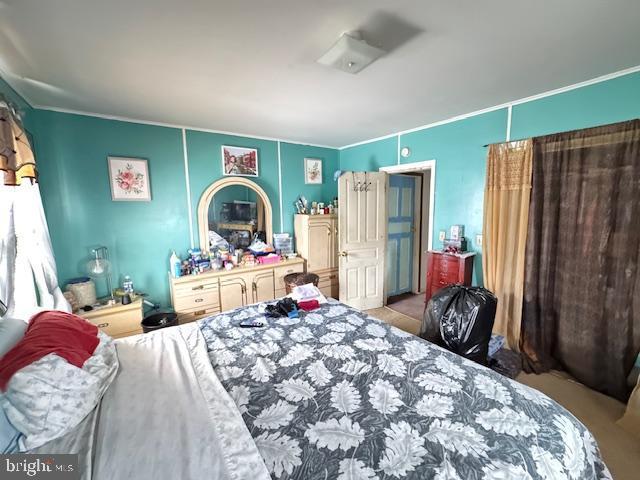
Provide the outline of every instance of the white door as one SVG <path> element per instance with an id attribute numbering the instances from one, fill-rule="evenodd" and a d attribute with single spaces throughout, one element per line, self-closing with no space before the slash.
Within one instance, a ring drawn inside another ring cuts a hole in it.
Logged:
<path id="1" fill-rule="evenodd" d="M 385 256 L 387 228 L 387 174 L 383 172 L 346 172 L 339 178 L 339 206 L 338 213 L 339 233 L 338 237 L 339 255 L 339 295 L 340 301 L 360 310 L 382 307 L 384 303 L 385 267 Z"/>

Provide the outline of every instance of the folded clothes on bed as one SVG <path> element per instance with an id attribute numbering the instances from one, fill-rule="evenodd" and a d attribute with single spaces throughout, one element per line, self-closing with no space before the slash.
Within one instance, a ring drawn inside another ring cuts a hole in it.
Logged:
<path id="1" fill-rule="evenodd" d="M 314 299 L 310 300 L 304 301 L 299 301 L 298 304 L 299 308 L 306 311 L 311 311 L 316 309 L 319 308 L 320 304 L 318 300 Z"/>

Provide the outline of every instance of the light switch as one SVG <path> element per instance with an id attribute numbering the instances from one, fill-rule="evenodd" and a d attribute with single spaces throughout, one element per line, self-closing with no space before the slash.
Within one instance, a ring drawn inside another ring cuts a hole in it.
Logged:
<path id="1" fill-rule="evenodd" d="M 446 236 L 446 231 L 442 230 L 440 230 L 439 233 L 439 241 L 442 242 L 445 240 Z"/>
<path id="2" fill-rule="evenodd" d="M 483 238 L 482 234 L 477 234 L 476 237 L 476 242 L 477 246 L 482 247 L 482 244 Z"/>

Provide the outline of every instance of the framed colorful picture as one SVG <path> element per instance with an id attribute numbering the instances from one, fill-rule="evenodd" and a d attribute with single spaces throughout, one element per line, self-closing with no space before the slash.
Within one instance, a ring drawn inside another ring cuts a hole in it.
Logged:
<path id="1" fill-rule="evenodd" d="M 228 176 L 258 176 L 258 149 L 229 146 L 222 146 L 222 159 L 223 175 Z"/>
<path id="2" fill-rule="evenodd" d="M 148 161 L 144 159 L 117 157 L 108 157 L 108 162 L 112 200 L 115 201 L 151 201 L 150 183 L 148 169 Z"/>
<path id="3" fill-rule="evenodd" d="M 304 158 L 305 178 L 305 184 L 322 184 L 322 160 L 313 158 Z"/>

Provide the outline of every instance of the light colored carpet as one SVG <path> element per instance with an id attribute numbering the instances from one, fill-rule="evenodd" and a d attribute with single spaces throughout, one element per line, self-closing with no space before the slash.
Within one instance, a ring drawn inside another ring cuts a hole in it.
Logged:
<path id="1" fill-rule="evenodd" d="M 365 312 L 372 316 L 392 325 L 415 335 L 419 333 L 421 323 L 420 321 L 398 312 L 388 307 L 382 307 L 374 309 L 368 310 Z"/>
<path id="2" fill-rule="evenodd" d="M 562 405 L 574 415 L 592 432 L 598 443 L 605 462 L 609 468 L 614 479 L 619 480 L 631 480 L 640 478 L 640 439 L 618 426 L 615 422 L 623 416 L 625 409 L 625 405 L 617 400 L 590 389 L 570 379 L 566 374 L 559 372 L 552 372 L 538 375 L 522 373 L 515 379 L 521 382 L 541 391 Z"/>
<path id="3" fill-rule="evenodd" d="M 425 294 L 418 294 L 408 293 L 410 294 L 405 294 L 394 297 L 390 297 L 387 307 L 414 319 L 421 321 L 423 317 L 423 313 L 425 308 Z"/>
<path id="4" fill-rule="evenodd" d="M 567 375 L 560 372 L 553 372 L 539 375 L 522 373 L 515 379 L 544 393 L 562 405 L 574 415 L 592 432 L 598 443 L 604 459 L 615 480 L 632 480 L 640 478 L 640 439 L 614 423 L 624 415 L 625 405 L 617 400 L 594 391 L 570 379 Z M 413 334 L 419 333 L 421 321 L 387 307 L 369 310 L 366 313 Z"/>

